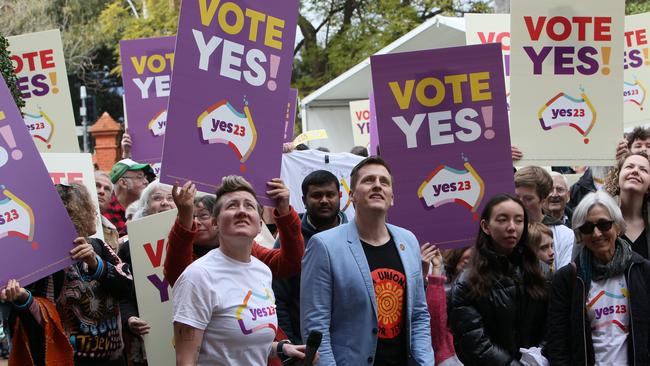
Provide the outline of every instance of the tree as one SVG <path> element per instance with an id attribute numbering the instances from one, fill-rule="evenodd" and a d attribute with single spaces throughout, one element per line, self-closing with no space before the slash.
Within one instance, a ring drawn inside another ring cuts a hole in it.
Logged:
<path id="1" fill-rule="evenodd" d="M 479 12 L 483 13 L 493 11 L 488 1 L 430 0 L 302 0 L 298 23 L 302 39 L 296 46 L 294 52 L 295 57 L 294 64 L 293 83 L 303 95 L 311 92 L 371 55 L 425 21 L 437 15 L 461 16 L 466 12 Z"/>
<path id="2" fill-rule="evenodd" d="M 6 83 L 13 97 L 15 103 L 20 110 L 26 105 L 22 97 L 20 92 L 17 87 L 17 77 L 14 71 L 13 65 L 10 58 L 10 54 L 8 50 L 9 44 L 6 38 L 0 35 L 0 71 L 4 80 Z"/>

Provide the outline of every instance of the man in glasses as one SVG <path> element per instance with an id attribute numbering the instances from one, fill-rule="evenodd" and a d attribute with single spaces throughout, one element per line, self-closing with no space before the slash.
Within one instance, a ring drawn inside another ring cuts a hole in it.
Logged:
<path id="1" fill-rule="evenodd" d="M 155 176 L 152 168 L 147 164 L 140 164 L 130 159 L 123 159 L 115 164 L 112 169 L 110 175 L 111 181 L 114 186 L 113 195 L 110 203 L 104 214 L 115 226 L 121 236 L 126 235 L 126 208 L 132 203 L 138 200 L 143 190 Z"/>
<path id="2" fill-rule="evenodd" d="M 542 204 L 549 195 L 553 187 L 553 180 L 548 172 L 543 168 L 536 166 L 528 166 L 518 170 L 515 174 L 515 191 L 517 196 L 523 203 L 529 217 L 529 222 L 540 222 L 548 227 L 553 233 L 555 256 L 554 268 L 558 269 L 569 263 L 572 258 L 573 245 L 575 240 L 575 236 L 572 230 L 562 224 L 560 220 L 548 215 L 544 215 L 542 208 Z"/>
<path id="3" fill-rule="evenodd" d="M 560 221 L 569 228 L 571 228 L 571 219 L 573 212 L 567 205 L 570 198 L 568 181 L 565 176 L 557 172 L 550 172 L 551 178 L 552 176 L 553 185 L 549 195 L 543 202 L 543 211 L 548 215 Z"/>

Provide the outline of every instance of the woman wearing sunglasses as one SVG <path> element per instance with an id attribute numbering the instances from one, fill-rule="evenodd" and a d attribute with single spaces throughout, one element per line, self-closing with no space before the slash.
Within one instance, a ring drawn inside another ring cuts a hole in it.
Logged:
<path id="1" fill-rule="evenodd" d="M 650 162 L 647 155 L 643 152 L 625 154 L 618 162 L 617 166 L 608 177 L 605 186 L 608 193 L 618 199 L 624 220 L 627 225 L 623 238 L 630 242 L 633 250 L 646 259 L 650 258 L 650 236 L 647 229 L 649 224 L 648 207 L 650 180 Z"/>
<path id="2" fill-rule="evenodd" d="M 621 237 L 626 227 L 621 211 L 613 198 L 603 191 L 587 194 L 575 209 L 572 223 L 579 243 L 583 245 L 579 254 L 571 264 L 560 269 L 553 278 L 548 317 L 547 343 L 544 353 L 552 365 L 627 365 L 650 364 L 650 357 L 648 351 L 650 320 L 650 263 L 632 250 L 630 244 Z"/>

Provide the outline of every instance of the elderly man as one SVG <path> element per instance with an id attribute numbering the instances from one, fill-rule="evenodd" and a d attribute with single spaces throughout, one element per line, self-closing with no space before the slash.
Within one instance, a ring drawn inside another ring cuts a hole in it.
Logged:
<path id="1" fill-rule="evenodd" d="M 571 219 L 573 211 L 567 206 L 570 198 L 569 187 L 568 182 L 565 176 L 557 172 L 550 172 L 553 182 L 553 186 L 548 197 L 543 202 L 543 209 L 545 213 L 554 218 L 561 221 L 567 227 L 571 228 Z"/>
<path id="2" fill-rule="evenodd" d="M 114 194 L 108 206 L 103 215 L 113 223 L 121 236 L 126 235 L 126 216 L 125 211 L 128 206 L 140 198 L 141 193 L 144 189 L 155 176 L 152 168 L 147 164 L 140 164 L 130 159 L 123 159 L 116 163 L 113 167 L 110 174 L 110 179 L 114 186 Z"/>

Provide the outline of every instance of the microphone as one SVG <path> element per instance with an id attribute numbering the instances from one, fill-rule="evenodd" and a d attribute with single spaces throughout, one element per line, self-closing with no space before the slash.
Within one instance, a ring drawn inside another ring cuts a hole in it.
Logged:
<path id="1" fill-rule="evenodd" d="M 305 357 L 303 360 L 303 366 L 310 366 L 313 364 L 316 353 L 321 343 L 322 339 L 322 333 L 318 331 L 312 330 L 309 334 L 306 342 Z"/>

